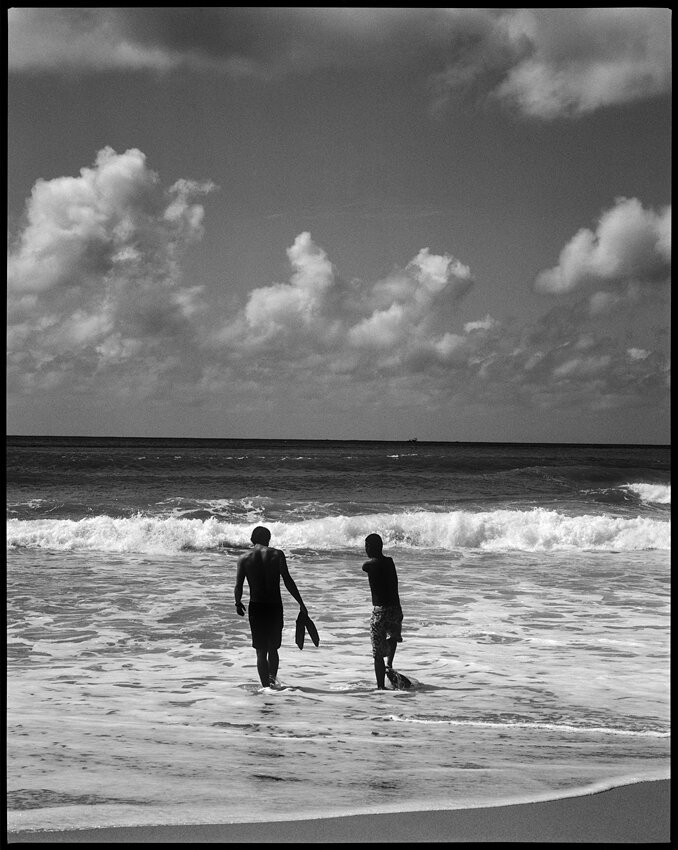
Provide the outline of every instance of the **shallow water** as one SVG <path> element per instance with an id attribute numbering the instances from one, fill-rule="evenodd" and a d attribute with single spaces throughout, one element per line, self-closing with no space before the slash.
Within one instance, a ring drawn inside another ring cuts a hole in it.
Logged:
<path id="1" fill-rule="evenodd" d="M 404 636 L 395 664 L 415 682 L 412 691 L 375 691 L 369 647 L 369 598 L 359 559 L 290 556 L 290 567 L 320 632 L 321 646 L 299 649 L 293 644 L 295 605 L 290 599 L 279 674 L 284 690 L 260 689 L 246 621 L 235 615 L 232 604 L 233 560 L 226 555 L 178 555 L 164 558 L 12 553 L 9 572 L 10 630 L 9 740 L 10 822 L 25 828 L 103 824 L 243 820 L 402 807 L 468 805 L 562 793 L 600 782 L 665 775 L 668 755 L 668 594 L 666 553 L 635 556 L 602 555 L 551 558 L 548 570 L 536 556 L 471 554 L 454 560 L 395 552 L 405 613 Z"/>

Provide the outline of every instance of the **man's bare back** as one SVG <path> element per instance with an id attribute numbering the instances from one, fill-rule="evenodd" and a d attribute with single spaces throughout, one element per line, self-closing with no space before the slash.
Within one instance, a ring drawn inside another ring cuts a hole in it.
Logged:
<path id="1" fill-rule="evenodd" d="M 283 551 L 274 548 L 257 544 L 253 550 L 238 558 L 237 573 L 247 579 L 251 602 L 264 603 L 281 603 L 280 582 L 281 576 L 288 575 L 286 560 Z"/>

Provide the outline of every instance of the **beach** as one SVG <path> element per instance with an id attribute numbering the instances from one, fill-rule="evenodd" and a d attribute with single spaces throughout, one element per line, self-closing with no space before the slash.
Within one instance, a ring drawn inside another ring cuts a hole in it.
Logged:
<path id="1" fill-rule="evenodd" d="M 670 839 L 670 780 L 629 784 L 597 793 L 550 801 L 466 809 L 378 813 L 312 819 L 246 823 L 128 827 L 8 833 L 8 843 L 326 843 L 487 842 L 668 843 Z"/>
<path id="2" fill-rule="evenodd" d="M 657 796 L 670 776 L 670 466 L 667 448 L 245 441 L 55 440 L 11 444 L 8 465 L 7 597 L 8 616 L 7 818 L 12 840 L 85 841 L 95 828 L 97 843 L 141 835 L 140 841 L 257 841 L 272 833 L 277 841 L 470 840 L 532 834 L 538 840 L 649 839 L 668 824 Z M 278 688 L 260 688 L 247 620 L 236 615 L 233 604 L 235 564 L 256 524 L 269 527 L 320 633 L 320 646 L 294 644 L 295 603 L 287 593 Z M 394 666 L 413 683 L 408 690 L 376 690 L 369 635 L 371 600 L 363 565 L 365 535 L 377 530 L 397 567 L 405 621 Z"/>

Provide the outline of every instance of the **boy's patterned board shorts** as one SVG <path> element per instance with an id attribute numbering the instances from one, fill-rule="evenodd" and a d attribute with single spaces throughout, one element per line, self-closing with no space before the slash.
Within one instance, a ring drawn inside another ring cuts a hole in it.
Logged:
<path id="1" fill-rule="evenodd" d="M 386 641 L 395 638 L 397 642 L 403 642 L 401 633 L 403 617 L 401 605 L 392 606 L 374 606 L 370 622 L 370 630 L 373 656 L 388 656 L 390 649 Z"/>

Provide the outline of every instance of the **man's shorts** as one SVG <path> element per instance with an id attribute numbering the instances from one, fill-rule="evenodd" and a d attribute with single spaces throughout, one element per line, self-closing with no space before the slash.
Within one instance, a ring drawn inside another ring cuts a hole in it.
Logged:
<path id="1" fill-rule="evenodd" d="M 250 602 L 248 608 L 248 614 L 252 637 L 252 646 L 256 649 L 262 649 L 266 650 L 277 649 L 281 646 L 283 623 L 283 603 L 272 603 Z"/>
<path id="2" fill-rule="evenodd" d="M 390 651 L 387 640 L 395 638 L 397 642 L 402 642 L 402 636 L 401 632 L 403 617 L 401 605 L 391 606 L 374 606 L 371 617 L 370 626 L 372 649 L 374 658 L 388 656 Z"/>

